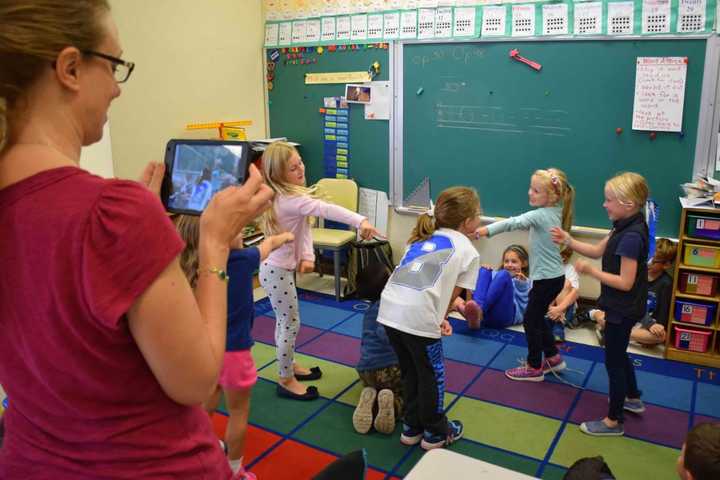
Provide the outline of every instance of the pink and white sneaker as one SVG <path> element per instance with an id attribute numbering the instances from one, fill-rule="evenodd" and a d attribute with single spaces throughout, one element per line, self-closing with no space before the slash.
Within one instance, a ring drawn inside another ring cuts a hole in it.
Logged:
<path id="1" fill-rule="evenodd" d="M 544 373 L 542 368 L 535 369 L 527 365 L 523 365 L 512 369 L 505 370 L 505 374 L 509 379 L 519 381 L 523 381 L 542 382 L 544 379 Z"/>
<path id="2" fill-rule="evenodd" d="M 543 363 L 543 372 L 546 374 L 552 372 L 559 372 L 566 369 L 567 367 L 566 363 L 559 353 L 551 357 L 547 358 L 546 357 Z"/>

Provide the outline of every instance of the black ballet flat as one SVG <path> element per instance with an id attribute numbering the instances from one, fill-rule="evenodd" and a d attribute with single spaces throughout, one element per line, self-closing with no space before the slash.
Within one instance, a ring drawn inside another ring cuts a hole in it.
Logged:
<path id="1" fill-rule="evenodd" d="M 299 381 L 304 381 L 317 380 L 321 378 L 322 374 L 320 367 L 316 366 L 311 368 L 309 374 L 294 374 L 295 378 Z"/>
<path id="2" fill-rule="evenodd" d="M 278 383 L 276 391 L 278 396 L 291 399 L 303 401 L 307 401 L 314 400 L 319 398 L 319 392 L 315 386 L 309 386 L 304 394 L 297 394 L 287 389 Z"/>

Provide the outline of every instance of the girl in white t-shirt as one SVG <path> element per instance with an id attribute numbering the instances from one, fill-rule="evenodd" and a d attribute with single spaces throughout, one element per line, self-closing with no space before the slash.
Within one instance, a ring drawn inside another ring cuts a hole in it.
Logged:
<path id="1" fill-rule="evenodd" d="M 563 248 L 560 253 L 564 266 L 565 283 L 561 292 L 551 304 L 546 315 L 546 319 L 550 324 L 556 342 L 562 342 L 566 339 L 564 329 L 567 324 L 574 324 L 573 320 L 575 312 L 576 303 L 579 295 L 579 277 L 573 265 L 569 261 L 573 251 L 567 248 Z"/>
<path id="2" fill-rule="evenodd" d="M 443 191 L 438 197 L 436 206 L 420 216 L 408 242 L 408 247 L 400 263 L 393 273 L 382 293 L 377 322 L 384 325 L 390 342 L 398 357 L 403 381 L 403 397 L 405 408 L 401 441 L 405 446 L 420 443 L 425 450 L 445 446 L 460 438 L 463 432 L 462 422 L 448 421 L 443 410 L 445 377 L 441 335 L 451 335 L 452 329 L 446 318 L 450 306 L 461 290 L 474 288 L 479 267 L 479 256 L 469 238 L 480 225 L 480 203 L 476 190 L 465 187 L 453 187 Z"/>

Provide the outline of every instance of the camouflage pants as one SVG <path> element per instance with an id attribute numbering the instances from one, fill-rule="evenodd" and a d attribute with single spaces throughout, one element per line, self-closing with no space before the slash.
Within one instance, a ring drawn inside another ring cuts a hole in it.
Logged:
<path id="1" fill-rule="evenodd" d="M 401 374 L 399 365 L 394 365 L 389 367 L 379 369 L 371 370 L 358 371 L 358 374 L 364 386 L 372 387 L 379 391 L 382 389 L 390 389 L 394 395 L 394 402 L 396 419 L 402 418 L 403 393 Z"/>

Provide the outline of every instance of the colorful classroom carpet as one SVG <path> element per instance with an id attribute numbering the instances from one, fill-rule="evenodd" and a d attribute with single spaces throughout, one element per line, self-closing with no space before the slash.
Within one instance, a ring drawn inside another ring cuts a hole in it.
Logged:
<path id="1" fill-rule="evenodd" d="M 581 433 L 577 427 L 583 420 L 603 418 L 607 408 L 607 380 L 601 348 L 571 343 L 561 348 L 571 370 L 560 378 L 581 388 L 576 388 L 547 375 L 544 383 L 511 382 L 502 371 L 515 365 L 527 353 L 523 334 L 511 331 L 487 329 L 476 332 L 468 331 L 464 322 L 453 320 L 454 334 L 444 339 L 447 373 L 446 407 L 449 418 L 464 421 L 465 437 L 450 447 L 455 451 L 540 478 L 559 479 L 577 458 L 602 454 L 618 479 L 676 479 L 675 463 L 687 430 L 697 422 L 720 421 L 720 371 L 712 369 L 638 355 L 632 355 L 647 409 L 643 415 L 626 414 L 626 435 L 622 437 L 594 438 Z M 403 478 L 424 453 L 418 446 L 408 447 L 399 443 L 399 427 L 391 437 L 377 433 L 357 434 L 352 428 L 352 414 L 362 388 L 354 368 L 359 356 L 362 315 L 368 304 L 354 301 L 336 302 L 330 296 L 300 291 L 301 328 L 297 342 L 298 360 L 305 367 L 320 365 L 324 377 L 316 383 L 323 398 L 307 403 L 277 397 L 273 313 L 267 298 L 256 303 L 253 353 L 260 377 L 253 391 L 245 463 L 261 480 L 306 479 L 314 475 L 340 455 L 364 447 L 369 455 L 368 479 Z M 227 422 L 223 406 L 214 417 L 217 435 L 222 436 Z"/>

